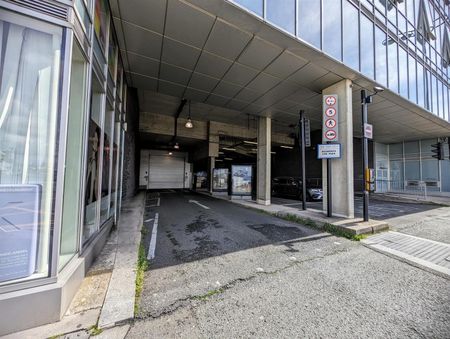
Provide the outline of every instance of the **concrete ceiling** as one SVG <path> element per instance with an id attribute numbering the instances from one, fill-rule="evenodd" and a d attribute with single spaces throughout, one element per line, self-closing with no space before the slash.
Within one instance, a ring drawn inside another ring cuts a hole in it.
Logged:
<path id="1" fill-rule="evenodd" d="M 282 32 L 225 0 L 110 0 L 120 46 L 130 86 L 138 88 L 141 111 L 156 111 L 162 114 L 173 114 L 182 97 L 193 101 L 192 112 L 193 118 L 247 125 L 249 115 L 256 116 L 261 115 L 273 117 L 277 130 L 291 131 L 290 124 L 297 122 L 299 109 L 304 109 L 311 120 L 313 129 L 321 129 L 321 90 L 345 78 L 354 80 L 354 121 L 355 135 L 359 135 L 360 113 L 359 92 L 362 88 L 371 89 L 375 84 L 319 51 Z M 449 135 L 450 124 L 386 90 L 376 97 L 370 108 L 370 122 L 374 124 L 374 133 L 376 141 L 387 142 Z"/>

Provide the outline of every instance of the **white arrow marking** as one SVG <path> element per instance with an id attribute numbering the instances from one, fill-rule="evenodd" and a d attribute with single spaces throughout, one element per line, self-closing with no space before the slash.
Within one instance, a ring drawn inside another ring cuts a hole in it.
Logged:
<path id="1" fill-rule="evenodd" d="M 155 216 L 154 221 L 151 238 L 149 246 L 149 250 L 148 252 L 147 259 L 150 260 L 154 259 L 155 257 L 156 244 L 157 230 L 159 218 L 159 213 L 156 213 Z"/>
<path id="2" fill-rule="evenodd" d="M 195 200 L 189 200 L 189 203 L 194 203 L 201 207 L 205 209 L 210 209 L 210 208 L 202 204 Z"/>

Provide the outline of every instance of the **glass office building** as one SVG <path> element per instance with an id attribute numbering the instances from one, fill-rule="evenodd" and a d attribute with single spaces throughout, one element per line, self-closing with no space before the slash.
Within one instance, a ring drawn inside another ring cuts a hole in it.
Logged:
<path id="1" fill-rule="evenodd" d="M 36 1 L 1 1 L 0 16 L 0 289 L 0 303 L 2 311 L 22 310 L 16 317 L 27 326 L 58 320 L 68 305 L 87 269 L 119 214 L 121 199 L 119 178 L 123 146 L 127 89 L 121 60 L 107 0 L 77 0 L 56 2 Z M 34 297 L 34 304 L 44 303 L 46 307 L 35 308 L 24 306 Z M 9 324 L 2 324 L 2 331 L 8 331 Z M 20 325 L 10 323 L 12 329 L 20 329 Z"/>
<path id="2" fill-rule="evenodd" d="M 450 11 L 449 2 L 444 0 L 273 0 L 234 0 L 233 2 L 287 33 L 297 38 L 374 81 L 379 85 L 406 99 L 432 114 L 446 121 L 450 121 L 449 91 L 450 63 Z M 446 145 L 444 149 L 448 150 L 448 140 L 435 138 L 385 145 L 380 144 L 376 146 L 375 158 L 377 178 L 377 190 L 381 192 L 389 191 L 418 193 L 427 190 L 431 192 L 450 192 L 450 162 L 447 155 L 444 160 L 436 161 L 431 152 L 431 145 L 442 142 Z"/>

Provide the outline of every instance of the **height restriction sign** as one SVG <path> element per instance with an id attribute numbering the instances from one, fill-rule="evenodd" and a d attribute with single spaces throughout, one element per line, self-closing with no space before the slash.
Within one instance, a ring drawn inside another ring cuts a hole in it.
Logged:
<path id="1" fill-rule="evenodd" d="M 323 98 L 323 143 L 333 142 L 337 142 L 338 140 L 338 97 L 335 93 L 331 95 L 324 95 Z"/>

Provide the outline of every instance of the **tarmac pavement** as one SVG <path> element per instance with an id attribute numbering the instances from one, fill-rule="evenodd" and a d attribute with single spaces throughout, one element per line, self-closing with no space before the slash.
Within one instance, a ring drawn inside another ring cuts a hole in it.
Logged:
<path id="1" fill-rule="evenodd" d="M 155 258 L 150 263 L 150 270 L 146 272 L 138 317 L 128 333 L 128 338 L 269 338 L 316 337 L 351 338 L 355 337 L 380 338 L 449 338 L 450 328 L 450 286 L 449 280 L 366 248 L 359 243 L 316 231 L 224 201 L 194 194 L 178 192 L 159 192 L 160 204 L 149 204 L 143 219 L 148 230 L 144 243 L 149 245 L 156 212 L 159 216 Z"/>

